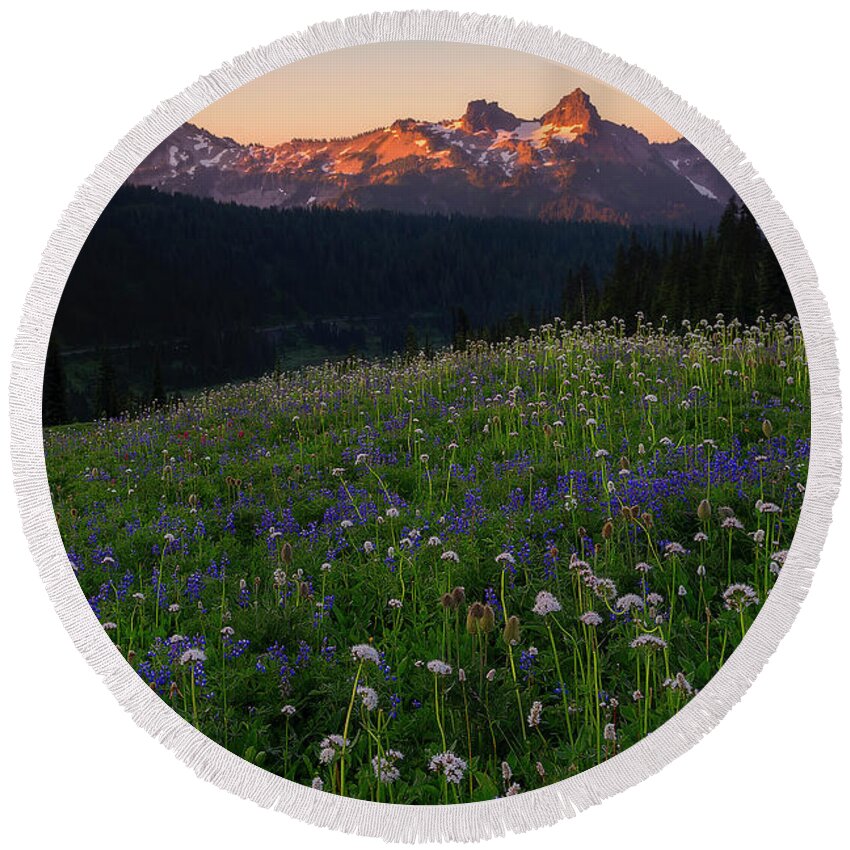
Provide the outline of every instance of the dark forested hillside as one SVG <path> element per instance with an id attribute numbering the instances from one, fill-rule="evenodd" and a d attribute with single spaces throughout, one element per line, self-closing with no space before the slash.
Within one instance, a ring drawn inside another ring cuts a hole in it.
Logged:
<path id="1" fill-rule="evenodd" d="M 778 264 L 748 211 L 730 203 L 715 233 L 630 229 L 611 224 L 313 209 L 266 210 L 125 186 L 115 195 L 92 231 L 72 270 L 55 319 L 45 393 L 47 422 L 90 418 L 217 383 L 250 377 L 279 366 L 286 368 L 354 353 L 369 356 L 457 343 L 473 336 L 503 337 L 557 314 L 571 320 L 636 313 L 696 319 L 722 311 L 748 319 L 760 312 L 793 310 Z"/>
<path id="2" fill-rule="evenodd" d="M 795 312 L 793 300 L 776 257 L 747 207 L 730 202 L 723 214 L 716 230 L 665 233 L 660 241 L 641 241 L 635 236 L 627 246 L 618 246 L 612 272 L 605 280 L 598 311 L 601 316 L 616 315 L 630 319 L 639 311 L 656 318 L 665 315 L 672 320 L 712 318 L 718 313 L 750 322 L 760 313 L 782 315 Z"/>
<path id="3" fill-rule="evenodd" d="M 56 333 L 63 344 L 115 344 L 138 338 L 140 326 L 152 340 L 192 334 L 197 327 L 266 326 L 281 322 L 368 315 L 403 316 L 419 312 L 443 314 L 462 306 L 475 323 L 489 323 L 509 310 L 558 309 L 568 269 L 586 264 L 598 278 L 609 271 L 616 247 L 627 239 L 623 227 L 590 223 L 548 223 L 518 219 L 489 219 L 316 209 L 265 210 L 125 187 L 116 195 L 93 230 L 74 267 L 56 321 Z"/>

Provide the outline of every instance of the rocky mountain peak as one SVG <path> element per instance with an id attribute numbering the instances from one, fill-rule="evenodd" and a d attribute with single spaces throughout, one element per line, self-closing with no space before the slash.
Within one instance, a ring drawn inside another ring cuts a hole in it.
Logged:
<path id="1" fill-rule="evenodd" d="M 562 97 L 556 106 L 545 113 L 539 120 L 542 125 L 552 124 L 558 126 L 580 128 L 580 133 L 594 133 L 598 132 L 601 119 L 597 109 L 591 101 L 589 95 L 580 88 L 576 88 L 573 92 Z"/>
<path id="2" fill-rule="evenodd" d="M 328 207 L 342 209 L 389 209 L 401 212 L 532 217 L 551 219 L 665 223 L 680 221 L 714 224 L 722 204 L 734 192 L 718 171 L 685 139 L 670 143 L 653 143 L 633 129 L 602 119 L 587 93 L 577 87 L 537 120 L 519 118 L 492 100 L 471 100 L 460 118 L 435 122 L 407 117 L 351 137 L 326 139 L 292 139 L 273 147 L 241 144 L 188 123 L 161 142 L 135 171 L 129 182 L 171 193 L 183 193 L 259 207 Z"/>
<path id="3" fill-rule="evenodd" d="M 500 107 L 497 101 L 489 102 L 483 99 L 469 101 L 465 112 L 461 119 L 461 128 L 468 133 L 475 133 L 485 129 L 492 132 L 502 129 L 512 131 L 522 122 L 516 116 Z"/>

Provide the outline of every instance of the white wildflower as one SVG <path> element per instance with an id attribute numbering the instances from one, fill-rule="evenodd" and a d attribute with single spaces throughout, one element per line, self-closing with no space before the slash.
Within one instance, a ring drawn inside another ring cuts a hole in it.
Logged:
<path id="1" fill-rule="evenodd" d="M 369 644 L 363 644 L 353 645 L 350 649 L 353 659 L 359 662 L 370 662 L 376 664 L 380 664 L 380 656 L 377 650 Z"/>
<path id="2" fill-rule="evenodd" d="M 404 756 L 400 751 L 393 749 L 387 749 L 382 756 L 374 756 L 371 763 L 375 777 L 381 782 L 389 784 L 397 780 L 401 774 L 396 762 L 403 760 Z"/>
<path id="3" fill-rule="evenodd" d="M 616 602 L 616 608 L 622 612 L 626 612 L 632 609 L 642 610 L 644 606 L 644 602 L 641 597 L 632 593 L 621 596 Z"/>
<path id="4" fill-rule="evenodd" d="M 180 662 L 183 666 L 189 663 L 202 662 L 206 660 L 206 655 L 204 651 L 198 648 L 190 648 L 183 652 L 180 658 Z"/>
<path id="5" fill-rule="evenodd" d="M 429 760 L 429 769 L 434 772 L 442 772 L 448 781 L 454 784 L 458 785 L 462 782 L 467 766 L 466 761 L 450 751 L 437 754 Z"/>
<path id="6" fill-rule="evenodd" d="M 630 647 L 635 648 L 646 648 L 656 650 L 667 648 L 667 643 L 664 639 L 652 634 L 642 634 L 634 638 L 630 643 Z"/>
<path id="7" fill-rule="evenodd" d="M 527 719 L 527 723 L 530 728 L 537 728 L 540 724 L 543 707 L 542 703 L 539 701 L 534 701 L 531 706 Z"/>
<path id="8" fill-rule="evenodd" d="M 554 595 L 544 590 L 537 593 L 534 607 L 532 608 L 532 612 L 540 616 L 544 616 L 561 610 L 561 605 Z"/>
<path id="9" fill-rule="evenodd" d="M 379 702 L 379 698 L 377 693 L 373 688 L 363 685 L 359 685 L 357 688 L 357 694 L 361 697 L 363 705 L 367 711 L 373 711 L 377 706 Z"/>
<path id="10" fill-rule="evenodd" d="M 740 583 L 736 583 L 729 586 L 722 594 L 726 609 L 742 612 L 744 608 L 759 604 L 759 600 L 754 590 L 751 586 Z"/>
<path id="11" fill-rule="evenodd" d="M 587 611 L 578 618 L 585 625 L 591 627 L 596 627 L 602 624 L 603 621 L 601 616 L 594 611 Z"/>

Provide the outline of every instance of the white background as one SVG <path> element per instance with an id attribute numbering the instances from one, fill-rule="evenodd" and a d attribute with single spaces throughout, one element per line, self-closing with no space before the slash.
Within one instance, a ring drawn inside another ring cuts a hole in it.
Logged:
<path id="1" fill-rule="evenodd" d="M 92 846 L 148 849 L 157 843 L 212 848 L 308 841 L 318 848 L 333 846 L 341 837 L 268 812 L 206 784 L 131 721 L 75 650 L 52 610 L 20 531 L 9 473 L 7 401 L 4 388 L 2 472 L 2 705 L 3 750 L 0 759 L 2 825 L 7 847 Z M 319 21 L 395 7 L 375 0 L 300 4 L 203 0 L 78 2 L 16 4 L 3 27 L 2 64 L 2 274 L 0 328 L 4 387 L 21 305 L 45 242 L 74 191 L 121 136 L 156 105 L 234 55 Z M 524 17 L 582 38 L 641 66 L 723 126 L 757 166 L 803 237 L 830 302 L 845 368 L 848 360 L 848 208 L 845 31 L 825 1 L 794 4 L 727 2 L 566 2 L 529 4 L 445 1 L 434 7 Z M 705 740 L 657 776 L 572 820 L 536 833 L 499 840 L 492 845 L 668 843 L 692 848 L 769 846 L 779 848 L 847 840 L 843 825 L 847 799 L 847 611 L 850 595 L 845 494 L 807 600 L 794 626 L 750 692 Z M 379 841 L 349 837 L 350 846 L 379 847 Z"/>

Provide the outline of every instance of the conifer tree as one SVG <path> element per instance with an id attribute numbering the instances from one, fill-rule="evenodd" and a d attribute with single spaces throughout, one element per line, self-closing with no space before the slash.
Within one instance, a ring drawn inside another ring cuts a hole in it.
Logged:
<path id="1" fill-rule="evenodd" d="M 157 348 L 154 358 L 152 378 L 152 385 L 150 401 L 153 407 L 159 407 L 166 401 L 167 397 L 163 383 L 161 359 L 159 350 Z"/>
<path id="2" fill-rule="evenodd" d="M 117 416 L 120 411 L 119 400 L 114 369 L 108 351 L 104 346 L 101 351 L 101 355 L 98 369 L 97 388 L 95 398 L 95 414 L 99 417 L 103 416 L 110 418 Z"/>
<path id="3" fill-rule="evenodd" d="M 42 417 L 44 426 L 50 426 L 62 424 L 68 421 L 68 413 L 67 390 L 61 356 L 58 345 L 52 336 L 48 345 L 45 366 L 42 405 Z"/>

